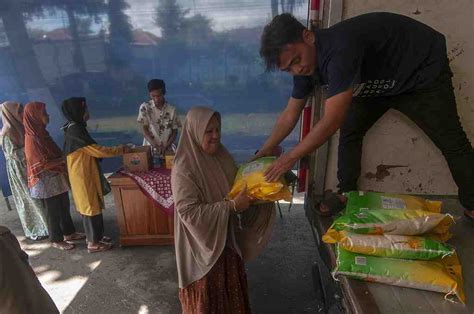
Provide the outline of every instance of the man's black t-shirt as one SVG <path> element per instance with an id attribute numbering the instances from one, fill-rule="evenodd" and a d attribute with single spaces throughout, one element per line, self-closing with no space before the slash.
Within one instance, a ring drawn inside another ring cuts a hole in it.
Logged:
<path id="1" fill-rule="evenodd" d="M 315 30 L 315 41 L 317 60 L 317 66 L 314 76 L 294 76 L 293 98 L 301 99 L 306 97 L 312 90 L 315 84 L 328 86 L 328 98 L 345 91 L 352 87 L 354 97 L 374 97 L 395 95 L 422 88 L 436 79 L 447 60 L 445 39 L 443 35 L 426 25 L 405 16 L 389 13 L 369 13 L 352 18 L 339 23 L 327 29 Z"/>

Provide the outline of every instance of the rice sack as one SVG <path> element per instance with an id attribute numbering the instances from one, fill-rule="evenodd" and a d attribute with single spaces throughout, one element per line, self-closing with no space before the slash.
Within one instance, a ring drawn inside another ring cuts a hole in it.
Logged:
<path id="1" fill-rule="evenodd" d="M 441 211 L 442 203 L 441 201 L 435 201 L 409 195 L 372 192 L 352 191 L 344 194 L 348 197 L 347 207 L 352 208 L 367 208 L 390 209 L 397 209 L 420 210 L 438 213 Z"/>
<path id="2" fill-rule="evenodd" d="M 338 243 L 339 247 L 350 252 L 382 257 L 386 257 L 417 260 L 431 260 L 448 256 L 454 254 L 455 250 L 447 244 L 424 237 L 414 236 L 392 235 L 387 234 L 381 235 L 365 235 L 342 231 L 339 232 L 333 229 L 329 229 L 327 233 L 322 238 L 325 243 L 333 244 Z"/>
<path id="3" fill-rule="evenodd" d="M 461 266 L 456 254 L 440 260 L 426 261 L 419 261 L 381 257 L 371 256 L 353 253 L 338 247 L 338 254 L 337 265 L 332 275 L 345 275 L 354 278 L 372 282 L 376 282 L 399 286 L 445 293 L 445 297 L 456 295 L 461 302 L 465 304 Z"/>
<path id="4" fill-rule="evenodd" d="M 427 233 L 437 235 L 440 240 L 445 241 L 450 237 L 449 228 L 453 221 L 451 215 L 418 210 L 388 209 L 377 209 L 359 208 L 361 209 L 347 207 L 345 214 L 337 218 L 331 227 L 337 231 L 345 230 L 361 234 L 374 234 L 413 235 L 421 235 Z"/>

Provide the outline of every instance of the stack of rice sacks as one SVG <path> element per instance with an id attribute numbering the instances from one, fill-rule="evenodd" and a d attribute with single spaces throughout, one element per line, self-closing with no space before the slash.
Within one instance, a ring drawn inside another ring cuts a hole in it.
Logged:
<path id="1" fill-rule="evenodd" d="M 445 293 L 446 298 L 455 295 L 461 302 L 465 304 L 461 266 L 454 249 L 445 243 L 451 236 L 448 229 L 454 221 L 450 215 L 441 213 L 441 202 L 428 200 L 408 195 L 401 195 L 370 192 L 353 191 L 346 194 L 348 201 L 344 213 L 336 219 L 331 227 L 323 237 L 323 241 L 337 246 L 337 263 L 333 276 L 343 275 L 362 280 L 433 291 Z"/>

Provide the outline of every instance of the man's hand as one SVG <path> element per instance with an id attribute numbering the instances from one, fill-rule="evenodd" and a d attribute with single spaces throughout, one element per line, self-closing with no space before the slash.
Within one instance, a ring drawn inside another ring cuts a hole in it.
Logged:
<path id="1" fill-rule="evenodd" d="M 163 144 L 159 144 L 157 147 L 158 154 L 161 156 L 163 156 L 165 152 L 165 149 Z"/>
<path id="2" fill-rule="evenodd" d="M 270 149 L 266 149 L 260 150 L 256 153 L 250 161 L 253 161 L 259 158 L 269 156 L 273 156 L 280 157 L 283 151 L 281 147 L 282 146 L 277 146 Z"/>
<path id="3" fill-rule="evenodd" d="M 346 91 L 341 93 L 326 100 L 325 105 L 325 111 L 324 116 L 320 119 L 303 140 L 290 151 L 279 158 L 268 168 L 264 175 L 267 181 L 272 182 L 277 180 L 286 172 L 291 169 L 295 162 L 299 159 L 309 154 L 314 151 L 327 141 L 337 130 L 342 124 L 345 118 L 352 99 L 352 88 Z"/>
<path id="4" fill-rule="evenodd" d="M 154 149 L 157 154 L 160 155 L 162 154 L 162 145 L 155 141 L 155 140 L 149 144 L 151 144 L 151 145 Z"/>
<path id="5" fill-rule="evenodd" d="M 294 164 L 296 163 L 297 159 L 293 158 L 288 154 L 284 154 L 281 156 L 268 167 L 264 174 L 265 178 L 268 182 L 274 182 L 279 180 L 287 171 L 291 170 Z"/>
<path id="6" fill-rule="evenodd" d="M 288 104 L 284 111 L 281 113 L 276 123 L 270 136 L 265 143 L 262 148 L 251 160 L 252 161 L 262 157 L 269 156 L 280 156 L 274 153 L 274 149 L 289 135 L 296 125 L 303 110 L 307 99 L 296 99 L 291 97 L 288 102 Z"/>

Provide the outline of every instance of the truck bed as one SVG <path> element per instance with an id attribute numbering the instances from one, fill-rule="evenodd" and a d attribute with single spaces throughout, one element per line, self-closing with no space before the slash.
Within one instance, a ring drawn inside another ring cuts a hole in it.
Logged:
<path id="1" fill-rule="evenodd" d="M 451 229 L 453 236 L 449 243 L 453 245 L 456 249 L 461 263 L 464 282 L 464 289 L 466 296 L 466 305 L 445 300 L 443 294 L 439 293 L 376 283 L 371 283 L 339 276 L 339 283 L 343 296 L 343 304 L 346 312 L 353 313 L 432 313 L 446 314 L 453 313 L 474 313 L 474 266 L 474 227 L 462 218 L 463 214 L 459 203 L 452 199 L 441 199 L 443 203 L 443 212 L 450 213 L 456 218 L 456 222 Z M 325 244 L 320 240 L 322 235 L 332 223 L 332 218 L 322 218 L 312 212 L 312 199 L 307 199 L 305 204 L 306 214 L 313 230 L 317 246 L 323 261 L 331 270 L 334 268 L 336 259 L 334 245 Z"/>

